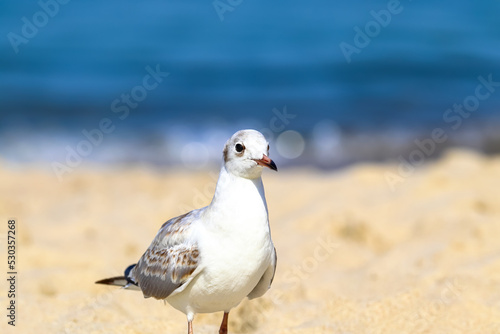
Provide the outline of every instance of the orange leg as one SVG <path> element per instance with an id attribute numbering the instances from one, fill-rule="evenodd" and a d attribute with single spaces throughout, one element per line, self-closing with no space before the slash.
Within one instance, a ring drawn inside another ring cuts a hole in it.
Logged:
<path id="1" fill-rule="evenodd" d="M 228 324 L 228 316 L 229 312 L 224 312 L 224 314 L 223 318 L 219 332 L 219 334 L 227 334 L 228 332 L 228 328 L 227 330 Z"/>
<path id="2" fill-rule="evenodd" d="M 192 321 L 188 321 L 188 334 L 193 334 L 193 332 Z"/>

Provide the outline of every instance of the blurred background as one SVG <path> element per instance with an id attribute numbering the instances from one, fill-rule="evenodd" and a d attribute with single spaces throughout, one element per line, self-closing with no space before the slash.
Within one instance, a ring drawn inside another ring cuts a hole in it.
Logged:
<path id="1" fill-rule="evenodd" d="M 242 304 L 230 315 L 230 333 L 437 333 L 500 334 L 500 195 L 500 1 L 362 0 L 271 1 L 241 0 L 182 1 L 178 0 L 45 0 L 0 2 L 0 217 L 0 221 L 16 219 L 19 262 L 18 323 L 11 333 L 183 333 L 186 327 L 184 314 L 135 294 L 96 285 L 95 280 L 118 275 L 141 256 L 163 221 L 208 204 L 213 196 L 224 143 L 237 129 L 255 128 L 267 136 L 279 173 L 266 171 L 265 184 L 274 243 L 278 252 L 279 264 L 272 290 L 263 298 Z M 222 315 L 197 316 L 195 331 L 199 334 L 216 332 Z M 6 229 L 0 231 L 0 252 L 8 250 Z M 1 279 L 0 291 L 8 291 L 6 279 Z"/>
<path id="2" fill-rule="evenodd" d="M 1 43 L 0 48 L 0 154 L 4 160 L 14 163 L 36 162 L 51 167 L 54 162 L 67 165 L 70 158 L 77 162 L 130 163 L 185 166 L 196 169 L 219 164 L 223 142 L 235 131 L 242 128 L 254 128 L 263 132 L 272 143 L 271 155 L 280 166 L 310 165 L 330 169 L 360 161 L 398 160 L 418 148 L 414 141 L 429 139 L 434 128 L 442 128 L 448 140 L 437 145 L 428 155 L 438 154 L 449 146 L 465 146 L 489 153 L 500 152 L 500 88 L 491 82 L 500 82 L 500 3 L 496 1 L 443 1 L 438 4 L 429 0 L 409 1 L 272 1 L 137 1 L 94 1 L 42 0 L 38 1 L 5 1 L 0 4 Z M 460 113 L 451 110 L 454 104 L 465 104 L 473 111 Z M 474 98 L 477 87 L 485 81 L 491 84 L 480 89 L 482 99 Z"/>

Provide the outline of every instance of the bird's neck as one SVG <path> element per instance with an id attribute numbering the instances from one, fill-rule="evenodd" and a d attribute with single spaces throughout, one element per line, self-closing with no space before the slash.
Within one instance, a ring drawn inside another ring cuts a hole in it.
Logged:
<path id="1" fill-rule="evenodd" d="M 229 173 L 224 165 L 221 169 L 214 196 L 209 207 L 212 212 L 222 212 L 228 215 L 237 214 L 238 216 L 255 214 L 262 215 L 267 219 L 267 207 L 263 185 L 261 177 L 253 179 L 248 179 Z"/>

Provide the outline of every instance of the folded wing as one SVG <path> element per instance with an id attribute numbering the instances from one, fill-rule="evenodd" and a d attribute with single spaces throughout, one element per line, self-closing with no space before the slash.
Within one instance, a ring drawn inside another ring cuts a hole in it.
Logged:
<path id="1" fill-rule="evenodd" d="M 199 210 L 195 210 L 183 215 L 172 219 L 166 222 L 160 229 L 157 235 L 130 274 L 130 278 L 137 283 L 146 298 L 151 297 L 158 299 L 165 299 L 181 286 L 188 283 L 197 273 L 195 272 L 198 267 L 200 256 L 199 250 L 196 241 L 193 237 L 194 221 L 199 217 Z"/>

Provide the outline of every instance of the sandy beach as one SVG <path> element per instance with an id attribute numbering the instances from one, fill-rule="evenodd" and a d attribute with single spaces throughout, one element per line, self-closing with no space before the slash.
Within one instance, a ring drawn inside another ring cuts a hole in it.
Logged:
<path id="1" fill-rule="evenodd" d="M 277 173 L 266 170 L 263 176 L 269 208 L 273 237 L 278 253 L 278 268 L 272 288 L 264 297 L 254 301 L 245 301 L 230 314 L 229 333 L 264 333 L 289 334 L 336 333 L 340 334 L 435 333 L 500 333 L 500 156 L 487 157 L 470 151 L 452 150 L 439 159 L 420 167 L 393 188 L 387 183 L 386 174 L 397 171 L 396 164 L 362 164 L 331 172 L 308 169 L 286 169 Z M 143 298 L 140 292 L 122 290 L 93 284 L 96 280 L 122 274 L 124 268 L 138 260 L 162 224 L 168 219 L 210 202 L 218 170 L 192 172 L 179 169 L 153 169 L 149 167 L 101 167 L 84 164 L 59 182 L 52 172 L 34 166 L 19 168 L 0 161 L 0 199 L 2 272 L 6 272 L 6 225 L 9 218 L 16 218 L 18 274 L 16 327 L 9 326 L 4 314 L 0 329 L 1 333 L 186 333 L 185 315 L 162 302 Z M 194 324 L 195 333 L 217 333 L 222 314 L 197 315 Z M 2 278 L 0 302 L 3 313 L 7 313 L 7 280 Z"/>

